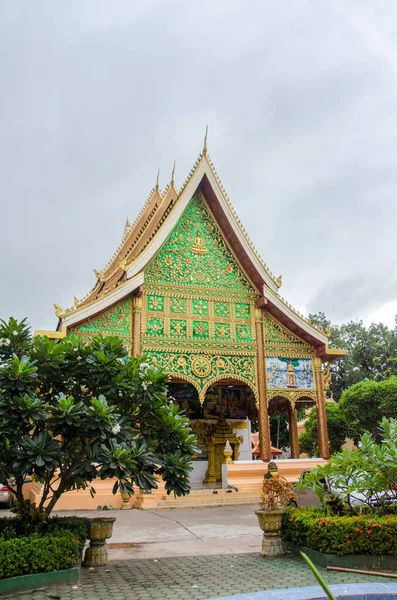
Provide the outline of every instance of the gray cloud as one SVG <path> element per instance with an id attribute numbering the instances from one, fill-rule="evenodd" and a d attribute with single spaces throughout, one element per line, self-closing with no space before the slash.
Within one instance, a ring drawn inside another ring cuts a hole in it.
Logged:
<path id="1" fill-rule="evenodd" d="M 209 151 L 236 210 L 263 258 L 276 275 L 284 273 L 283 296 L 303 310 L 324 310 L 335 320 L 366 317 L 372 310 L 397 298 L 397 279 L 393 264 L 396 251 L 397 188 L 396 149 L 397 107 L 396 71 L 397 63 L 396 7 L 394 2 L 276 2 L 224 0 L 218 2 L 184 3 L 180 1 L 134 3 L 127 1 L 87 0 L 56 3 L 44 0 L 38 4 L 20 0 L 0 6 L 0 187 L 2 208 L 0 316 L 28 316 L 34 328 L 52 328 L 55 324 L 52 302 L 70 306 L 74 295 L 82 297 L 95 282 L 92 268 L 102 268 L 120 241 L 126 214 L 133 220 L 153 185 L 158 166 L 161 170 L 161 184 L 167 185 L 173 161 L 177 158 L 177 178 L 181 183 L 200 151 L 205 124 L 210 124 Z"/>

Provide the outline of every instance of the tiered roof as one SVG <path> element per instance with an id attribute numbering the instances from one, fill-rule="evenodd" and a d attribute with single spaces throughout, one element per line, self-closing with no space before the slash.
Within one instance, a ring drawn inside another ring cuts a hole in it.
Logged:
<path id="1" fill-rule="evenodd" d="M 93 289 L 81 300 L 76 299 L 73 307 L 65 311 L 56 305 L 56 313 L 60 320 L 59 327 L 73 325 L 102 311 L 134 292 L 144 283 L 144 268 L 156 253 L 176 224 L 194 193 L 199 188 L 206 200 L 213 215 L 244 270 L 258 290 L 258 306 L 263 306 L 292 331 L 316 347 L 323 354 L 327 352 L 328 338 L 324 332 L 312 324 L 279 295 L 282 277 L 276 278 L 262 260 L 241 223 L 232 205 L 208 155 L 205 141 L 203 152 L 199 156 L 179 192 L 174 183 L 174 167 L 170 184 L 162 193 L 159 187 L 158 180 L 132 226 L 127 219 L 121 243 L 105 267 L 100 271 L 96 271 L 97 281 Z"/>

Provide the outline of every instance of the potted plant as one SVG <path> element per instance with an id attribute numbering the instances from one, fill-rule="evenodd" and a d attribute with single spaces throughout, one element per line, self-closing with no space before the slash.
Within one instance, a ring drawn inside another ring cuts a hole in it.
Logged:
<path id="1" fill-rule="evenodd" d="M 279 476 L 278 470 L 269 470 L 269 477 L 265 476 L 263 483 L 260 504 L 260 509 L 255 512 L 258 518 L 259 524 L 263 532 L 262 551 L 262 555 L 267 556 L 274 556 L 281 555 L 285 553 L 282 541 L 280 535 L 283 514 L 287 506 L 292 502 L 296 500 L 296 495 L 292 488 L 292 484 L 285 479 Z"/>

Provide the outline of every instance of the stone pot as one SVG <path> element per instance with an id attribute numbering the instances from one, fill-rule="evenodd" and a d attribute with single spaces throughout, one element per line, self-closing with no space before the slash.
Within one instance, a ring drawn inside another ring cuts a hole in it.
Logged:
<path id="1" fill-rule="evenodd" d="M 259 524 L 263 532 L 262 547 L 262 556 L 277 556 L 285 554 L 284 544 L 280 537 L 280 534 L 284 509 L 275 509 L 273 510 L 261 509 L 254 512 L 257 516 Z"/>
<path id="2" fill-rule="evenodd" d="M 116 519 L 115 517 L 98 517 L 96 518 L 89 519 L 88 533 L 88 537 L 90 544 L 85 553 L 83 564 L 83 566 L 88 567 L 103 566 L 108 564 L 108 554 L 106 546 L 106 540 L 112 536 L 113 528 L 113 524 Z"/>
<path id="3" fill-rule="evenodd" d="M 122 504 L 120 508 L 122 510 L 128 510 L 132 509 L 132 507 L 130 503 L 131 495 L 127 492 L 120 492 L 120 493 L 122 500 Z"/>

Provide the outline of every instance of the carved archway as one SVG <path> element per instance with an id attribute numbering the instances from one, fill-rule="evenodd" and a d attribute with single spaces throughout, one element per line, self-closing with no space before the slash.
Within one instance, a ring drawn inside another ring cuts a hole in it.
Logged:
<path id="1" fill-rule="evenodd" d="M 207 381 L 205 385 L 199 393 L 200 403 L 203 404 L 205 399 L 205 395 L 207 391 L 210 387 L 216 383 L 226 382 L 230 380 L 238 383 L 247 385 L 251 390 L 254 395 L 257 409 L 259 405 L 259 398 L 257 390 L 250 380 L 242 376 L 227 373 L 222 375 L 216 376 Z"/>
<path id="2" fill-rule="evenodd" d="M 200 396 L 201 390 L 196 380 L 188 375 L 177 372 L 169 372 L 167 373 L 168 377 L 168 382 L 172 383 L 173 382 L 177 383 L 179 382 L 183 382 L 190 383 L 196 390 L 200 400 Z"/>

